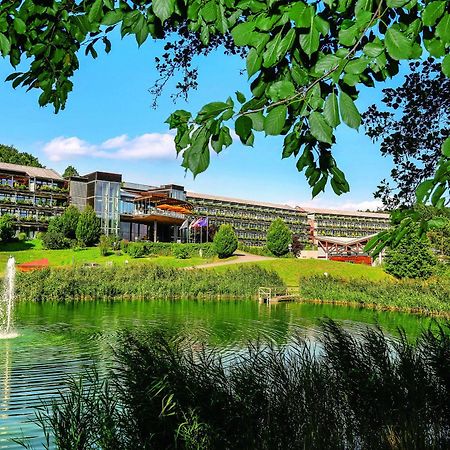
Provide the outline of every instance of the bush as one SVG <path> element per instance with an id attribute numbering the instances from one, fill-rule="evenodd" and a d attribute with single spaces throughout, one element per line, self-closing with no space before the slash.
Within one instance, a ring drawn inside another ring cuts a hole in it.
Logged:
<path id="1" fill-rule="evenodd" d="M 45 235 L 45 233 L 41 231 L 40 231 L 36 233 L 35 238 L 35 239 L 40 240 L 42 240 L 44 235 Z"/>
<path id="2" fill-rule="evenodd" d="M 173 255 L 178 259 L 188 259 L 190 256 L 188 250 L 184 245 L 185 244 L 175 244 L 173 247 Z"/>
<path id="3" fill-rule="evenodd" d="M 5 214 L 0 217 L 0 241 L 4 243 L 12 241 L 14 237 L 15 233 L 15 228 L 14 219 L 11 215 L 7 214 Z"/>
<path id="4" fill-rule="evenodd" d="M 24 232 L 20 232 L 17 237 L 17 239 L 21 242 L 23 242 L 27 240 L 27 234 Z"/>
<path id="5" fill-rule="evenodd" d="M 268 250 L 266 246 L 250 246 L 243 244 L 239 243 L 238 245 L 238 249 L 243 251 L 249 253 L 261 256 L 272 256 L 272 253 Z"/>
<path id="6" fill-rule="evenodd" d="M 267 247 L 272 254 L 276 256 L 282 256 L 288 253 L 289 249 L 289 244 L 293 243 L 292 242 L 292 233 L 285 223 L 282 219 L 278 218 L 272 222 L 268 230 L 267 235 Z"/>
<path id="7" fill-rule="evenodd" d="M 76 236 L 77 240 L 81 242 L 87 246 L 92 246 L 96 244 L 99 240 L 101 232 L 101 222 L 92 207 L 88 206 L 80 215 L 78 221 L 76 232 Z"/>
<path id="8" fill-rule="evenodd" d="M 128 240 L 124 239 L 123 239 L 119 242 L 119 246 L 120 250 L 124 253 L 127 253 L 128 249 L 128 247 L 130 243 Z"/>
<path id="9" fill-rule="evenodd" d="M 146 256 L 147 254 L 144 244 L 140 243 L 129 243 L 127 250 L 128 255 L 133 258 L 138 258 Z"/>
<path id="10" fill-rule="evenodd" d="M 72 205 L 65 209 L 64 213 L 60 216 L 61 230 L 67 238 L 72 239 L 76 239 L 76 231 L 80 215 L 80 211 L 74 206 Z"/>
<path id="11" fill-rule="evenodd" d="M 43 245 L 46 249 L 65 249 L 71 247 L 71 240 L 65 237 L 63 233 L 58 231 L 47 231 L 44 235 L 42 239 Z"/>
<path id="12" fill-rule="evenodd" d="M 215 250 L 220 258 L 225 258 L 231 256 L 236 250 L 238 246 L 238 240 L 236 235 L 231 225 L 223 224 L 216 233 L 213 240 Z"/>
<path id="13" fill-rule="evenodd" d="M 110 238 L 109 240 L 108 236 L 102 235 L 100 236 L 99 247 L 101 256 L 107 256 L 110 252 L 111 248 L 110 243 Z"/>
<path id="14" fill-rule="evenodd" d="M 385 258 L 385 271 L 390 274 L 398 278 L 420 278 L 425 279 L 430 277 L 433 273 L 437 264 L 437 259 L 432 250 L 429 239 L 425 236 L 421 238 L 417 233 L 412 232 L 405 235 L 394 249 L 388 249 Z"/>

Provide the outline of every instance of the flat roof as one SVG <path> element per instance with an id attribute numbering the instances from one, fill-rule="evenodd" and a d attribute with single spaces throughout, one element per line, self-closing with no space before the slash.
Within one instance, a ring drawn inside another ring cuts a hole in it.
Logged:
<path id="1" fill-rule="evenodd" d="M 367 212 L 359 211 L 337 210 L 318 208 L 307 207 L 297 206 L 298 210 L 304 212 L 309 213 L 329 215 L 350 216 L 359 217 L 372 218 L 389 219 L 390 215 L 385 213 Z"/>
<path id="2" fill-rule="evenodd" d="M 62 181 L 64 180 L 55 170 L 51 169 L 29 166 L 0 162 L 0 170 L 10 171 L 12 172 L 21 173 L 31 177 L 41 178 Z"/>
<path id="3" fill-rule="evenodd" d="M 294 212 L 298 210 L 293 207 L 288 205 L 278 204 L 266 202 L 259 202 L 257 201 L 240 199 L 228 197 L 216 196 L 207 194 L 203 194 L 191 192 L 186 193 L 187 198 L 191 197 L 192 198 L 202 199 L 209 200 L 227 202 L 232 203 L 236 203 L 255 206 L 259 206 L 273 208 L 288 210 Z"/>

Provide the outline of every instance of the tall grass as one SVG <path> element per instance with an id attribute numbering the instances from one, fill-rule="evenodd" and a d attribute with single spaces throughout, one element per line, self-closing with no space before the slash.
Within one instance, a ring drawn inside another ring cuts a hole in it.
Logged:
<path id="1" fill-rule="evenodd" d="M 423 281 L 419 280 L 373 281 L 361 279 L 344 280 L 340 278 L 328 276 L 313 276 L 306 278 L 301 278 L 299 284 L 299 291 L 302 298 L 308 300 L 318 300 L 326 302 L 334 302 L 353 303 L 365 306 L 383 309 L 395 309 L 427 313 L 450 313 L 450 278 L 445 277 Z"/>
<path id="2" fill-rule="evenodd" d="M 48 436 L 53 436 L 59 448 L 80 450 L 96 448 L 105 449 L 262 449 L 356 449 L 360 450 L 395 449 L 449 449 L 450 442 L 450 323 L 426 331 L 412 344 L 402 332 L 399 339 L 388 338 L 380 329 L 367 329 L 356 338 L 329 320 L 322 325 L 322 336 L 318 348 L 300 338 L 294 348 L 280 349 L 263 342 L 249 346 L 247 351 L 231 361 L 224 361 L 220 354 L 189 341 L 171 340 L 159 334 L 122 333 L 116 352 L 116 363 L 105 381 L 94 380 L 94 384 L 72 384 L 70 391 L 42 410 L 38 420 Z"/>
<path id="3" fill-rule="evenodd" d="M 266 270 L 256 266 L 240 267 L 220 274 L 210 270 L 186 270 L 143 264 L 123 267 L 65 268 L 44 270 L 18 274 L 16 283 L 17 289 L 17 297 L 19 301 L 44 301 L 109 300 L 125 298 L 142 299 L 162 299 L 224 297 L 252 297 L 256 295 L 259 286 L 266 285 L 283 286 L 283 282 L 275 272 Z"/>

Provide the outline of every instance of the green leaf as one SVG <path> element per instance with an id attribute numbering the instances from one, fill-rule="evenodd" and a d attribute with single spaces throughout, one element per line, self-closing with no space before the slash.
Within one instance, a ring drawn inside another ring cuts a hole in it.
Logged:
<path id="1" fill-rule="evenodd" d="M 310 27 L 314 12 L 314 10 L 312 7 L 308 7 L 302 2 L 297 2 L 293 4 L 289 12 L 289 18 L 294 21 L 296 27 L 304 28 L 308 28 Z"/>
<path id="2" fill-rule="evenodd" d="M 176 0 L 153 0 L 152 5 L 153 11 L 156 16 L 163 22 L 166 20 L 174 13 Z"/>
<path id="3" fill-rule="evenodd" d="M 420 183 L 419 185 L 416 189 L 416 197 L 418 202 L 420 203 L 427 199 L 430 192 L 434 185 L 434 181 L 429 179 Z"/>
<path id="4" fill-rule="evenodd" d="M 314 68 L 314 71 L 318 73 L 324 73 L 329 71 L 335 67 L 340 63 L 341 59 L 339 58 L 335 55 L 328 54 L 321 57 L 316 64 Z"/>
<path id="5" fill-rule="evenodd" d="M 244 94 L 239 91 L 236 91 L 236 96 L 238 101 L 242 104 L 246 102 L 246 98 L 245 98 Z"/>
<path id="6" fill-rule="evenodd" d="M 261 111 L 256 112 L 252 113 L 246 115 L 252 120 L 252 126 L 253 130 L 258 131 L 263 131 L 264 129 L 264 117 Z"/>
<path id="7" fill-rule="evenodd" d="M 251 78 L 254 74 L 260 70 L 262 62 L 262 57 L 255 48 L 251 48 L 247 56 L 246 61 L 246 66 L 247 70 L 248 78 Z"/>
<path id="8" fill-rule="evenodd" d="M 16 17 L 13 22 L 13 26 L 15 30 L 18 34 L 25 34 L 26 29 L 26 25 L 24 21 L 21 19 L 17 17 Z"/>
<path id="9" fill-rule="evenodd" d="M 327 98 L 324 105 L 324 112 L 323 112 L 325 119 L 331 127 L 336 128 L 340 123 L 339 110 L 338 105 L 338 101 L 337 97 L 335 93 L 330 93 Z"/>
<path id="10" fill-rule="evenodd" d="M 314 18 L 314 25 L 317 30 L 324 36 L 328 34 L 330 30 L 330 26 L 328 22 L 324 19 L 319 16 L 316 15 Z"/>
<path id="11" fill-rule="evenodd" d="M 208 104 L 203 106 L 203 107 L 200 111 L 197 116 L 198 120 L 203 121 L 209 118 L 216 117 L 217 115 L 230 108 L 230 106 L 228 103 L 220 102 L 212 102 Z"/>
<path id="12" fill-rule="evenodd" d="M 442 15 L 445 9 L 445 1 L 433 1 L 426 6 L 422 14 L 423 25 L 428 26 L 433 26 L 436 22 Z"/>
<path id="13" fill-rule="evenodd" d="M 450 15 L 448 12 L 440 21 L 436 28 L 436 35 L 439 36 L 444 43 L 449 44 L 450 42 Z"/>
<path id="14" fill-rule="evenodd" d="M 349 95 L 342 91 L 341 90 L 339 98 L 339 107 L 341 115 L 343 122 L 347 124 L 350 128 L 358 129 L 361 123 L 361 118 L 360 114 L 353 101 Z"/>
<path id="15" fill-rule="evenodd" d="M 252 37 L 252 33 L 255 27 L 255 22 L 245 22 L 238 25 L 231 30 L 231 33 L 235 43 L 238 46 L 243 46 L 248 45 L 251 41 Z"/>
<path id="16" fill-rule="evenodd" d="M 273 83 L 268 90 L 268 94 L 271 100 L 275 101 L 287 98 L 293 96 L 295 93 L 295 88 L 292 82 L 287 80 L 284 80 Z"/>
<path id="17" fill-rule="evenodd" d="M 90 9 L 88 14 L 88 18 L 89 22 L 94 23 L 96 23 L 100 21 L 102 10 L 103 4 L 103 0 L 95 0 L 95 1 Z"/>
<path id="18" fill-rule="evenodd" d="M 358 58 L 348 62 L 348 63 L 345 67 L 345 72 L 351 74 L 360 74 L 366 70 L 367 68 L 368 63 L 367 59 L 363 58 Z"/>
<path id="19" fill-rule="evenodd" d="M 245 144 L 249 137 L 252 131 L 252 119 L 245 115 L 239 116 L 235 123 L 235 131 L 238 136 L 239 136 L 242 143 Z"/>
<path id="20" fill-rule="evenodd" d="M 317 183 L 316 182 L 312 191 L 312 198 L 316 197 L 320 192 L 325 190 L 326 183 L 328 178 L 327 175 L 323 175 Z"/>
<path id="21" fill-rule="evenodd" d="M 10 42 L 6 36 L 2 33 L 0 33 L 0 50 L 2 54 L 4 57 L 9 54 L 10 50 L 11 50 L 11 46 Z"/>
<path id="22" fill-rule="evenodd" d="M 328 124 L 323 116 L 319 112 L 315 111 L 316 112 L 311 113 L 308 119 L 310 127 L 311 134 L 317 139 L 322 142 L 329 143 L 327 144 L 332 144 L 332 128 Z"/>
<path id="23" fill-rule="evenodd" d="M 286 105 L 280 105 L 271 109 L 267 115 L 264 120 L 264 130 L 267 135 L 279 135 L 283 129 L 285 124 L 288 111 Z"/>
<path id="24" fill-rule="evenodd" d="M 450 158 L 450 137 L 448 137 L 444 142 L 441 149 L 442 151 L 443 156 Z"/>
<path id="25" fill-rule="evenodd" d="M 101 24 L 109 26 L 114 25 L 121 21 L 123 17 L 123 13 L 119 10 L 114 10 L 116 11 L 111 11 L 107 12 L 103 18 Z"/>
<path id="26" fill-rule="evenodd" d="M 384 47 L 380 40 L 379 42 L 370 42 L 366 44 L 363 48 L 363 51 L 367 56 L 375 58 L 379 56 L 384 50 Z"/>
<path id="27" fill-rule="evenodd" d="M 395 8 L 402 7 L 410 1 L 411 0 L 387 0 L 386 2 L 387 6 L 391 8 Z"/>
<path id="28" fill-rule="evenodd" d="M 268 42 L 266 49 L 263 55 L 263 66 L 267 68 L 271 67 L 275 65 L 285 56 L 287 52 L 294 42 L 295 38 L 295 33 L 294 29 L 291 29 L 283 38 L 280 31 L 275 37 L 275 38 Z"/>
<path id="29" fill-rule="evenodd" d="M 309 33 L 300 35 L 300 45 L 304 52 L 309 56 L 310 56 L 318 50 L 320 42 L 320 35 L 316 28 L 311 27 Z"/>
<path id="30" fill-rule="evenodd" d="M 412 51 L 412 42 L 402 33 L 398 30 L 392 27 L 387 30 L 385 37 L 385 44 L 388 52 L 391 57 L 398 60 L 404 59 L 408 59 L 411 55 Z"/>
<path id="31" fill-rule="evenodd" d="M 340 43 L 348 47 L 353 46 L 356 42 L 358 34 L 359 31 L 357 25 L 353 25 L 348 28 L 345 29 L 341 28 L 338 35 Z"/>

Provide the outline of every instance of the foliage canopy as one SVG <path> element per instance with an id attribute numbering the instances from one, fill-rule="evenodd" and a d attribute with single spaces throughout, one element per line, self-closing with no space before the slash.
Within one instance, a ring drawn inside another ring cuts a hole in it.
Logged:
<path id="1" fill-rule="evenodd" d="M 238 240 L 232 226 L 228 224 L 222 224 L 219 229 L 214 236 L 213 242 L 215 250 L 220 258 L 225 258 L 231 256 L 236 250 L 238 246 Z"/>
<path id="2" fill-rule="evenodd" d="M 87 246 L 91 246 L 95 244 L 99 241 L 101 233 L 101 222 L 92 207 L 88 206 L 79 216 L 77 225 L 76 230 L 76 239 L 82 243 Z"/>
<path id="3" fill-rule="evenodd" d="M 40 163 L 38 159 L 34 156 L 26 152 L 21 152 L 17 149 L 15 147 L 6 145 L 0 144 L 0 161 L 2 162 L 14 164 L 30 166 L 42 168 L 43 167 Z"/>
<path id="4" fill-rule="evenodd" d="M 388 249 L 385 259 L 385 271 L 398 278 L 427 278 L 432 275 L 437 263 L 436 257 L 431 248 L 430 242 L 426 236 L 421 237 L 417 233 L 410 233 L 402 238 L 397 246 L 393 249 Z"/>
<path id="5" fill-rule="evenodd" d="M 271 224 L 268 230 L 267 235 L 267 247 L 271 253 L 272 253 L 276 256 L 281 256 L 287 254 L 289 250 L 289 244 L 292 244 L 292 233 L 288 227 L 282 219 L 276 218 Z"/>

